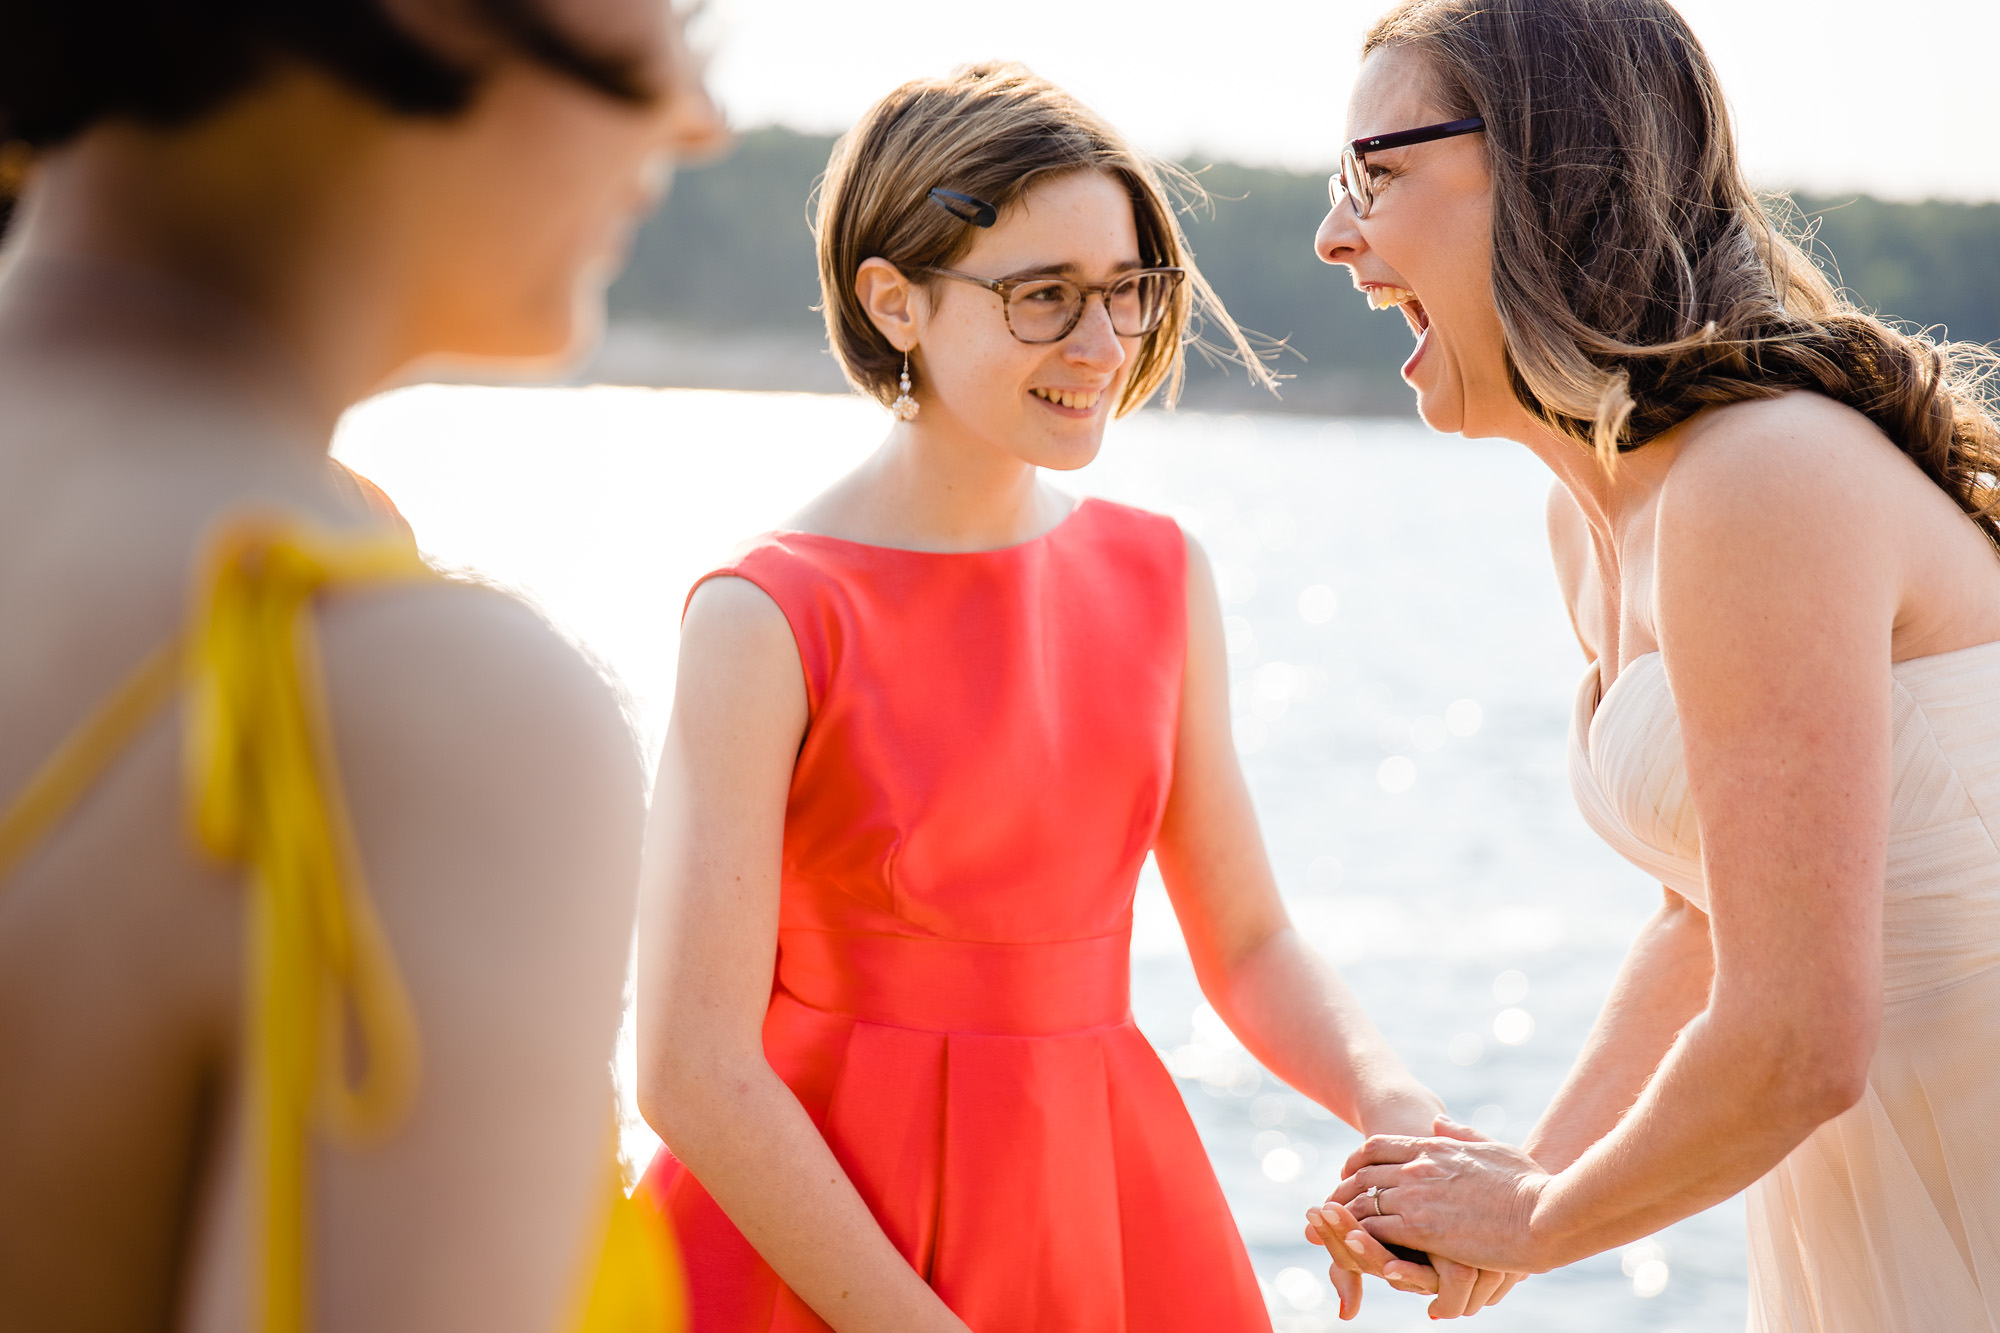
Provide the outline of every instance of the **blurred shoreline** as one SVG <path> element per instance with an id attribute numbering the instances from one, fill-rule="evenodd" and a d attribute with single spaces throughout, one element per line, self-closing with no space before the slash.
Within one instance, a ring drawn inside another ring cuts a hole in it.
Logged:
<path id="1" fill-rule="evenodd" d="M 749 330 L 721 333 L 627 318 L 610 323 L 595 350 L 570 377 L 574 383 L 660 388 L 683 388 L 845 394 L 851 389 L 822 340 L 779 331 Z"/>
<path id="2" fill-rule="evenodd" d="M 608 294 L 611 329 L 595 361 L 571 382 L 762 391 L 847 392 L 837 367 L 826 353 L 815 247 L 809 223 L 814 183 L 825 169 L 833 140 L 776 127 L 743 131 L 730 157 L 678 173 L 663 205 L 634 235 L 628 264 Z M 1201 188 L 1183 199 L 1182 225 L 1202 271 L 1238 323 L 1281 350 L 1268 363 L 1284 379 L 1279 397 L 1252 385 L 1238 366 L 1212 367 L 1192 353 L 1182 403 L 1193 410 L 1412 420 L 1411 395 L 1397 373 L 1413 342 L 1400 313 L 1371 311 L 1344 270 L 1320 262 L 1312 236 L 1329 203 L 1325 175 L 1189 160 Z M 1862 196 L 1800 196 L 1777 206 L 1785 231 L 1804 240 L 1815 262 L 1866 307 L 1914 327 L 1942 326 L 1955 339 L 2000 343 L 2000 203 L 1893 203 Z"/>
<path id="3" fill-rule="evenodd" d="M 623 317 L 610 322 L 597 348 L 565 381 L 570 384 L 844 395 L 853 391 L 821 337 L 776 330 L 719 331 Z M 1197 349 L 1189 349 L 1189 375 L 1179 405 L 1192 410 L 1268 412 L 1322 416 L 1414 419 L 1413 399 L 1400 381 L 1384 382 L 1378 369 L 1307 366 L 1300 356 L 1279 352 L 1270 365 L 1285 378 L 1277 395 L 1251 383 L 1237 366 L 1209 367 Z"/>

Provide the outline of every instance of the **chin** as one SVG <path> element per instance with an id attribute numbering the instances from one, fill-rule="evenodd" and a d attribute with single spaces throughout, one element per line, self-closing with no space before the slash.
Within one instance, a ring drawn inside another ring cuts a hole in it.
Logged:
<path id="1" fill-rule="evenodd" d="M 1052 471 L 1068 472 L 1081 469 L 1095 460 L 1102 448 L 1103 432 L 1101 427 L 1086 438 L 1059 439 L 1048 441 L 1027 460 L 1035 466 Z"/>
<path id="2" fill-rule="evenodd" d="M 529 369 L 564 368 L 582 360 L 595 351 L 603 337 L 606 324 L 602 298 L 595 292 L 546 302 L 502 325 L 498 320 L 488 327 L 483 346 L 466 350 L 481 361 L 516 362 Z"/>
<path id="3" fill-rule="evenodd" d="M 1069 454 L 1032 460 L 1035 466 L 1049 471 L 1066 472 L 1079 470 L 1093 462 L 1098 455 L 1099 449 L 1093 448 L 1086 453 L 1080 454 Z"/>
<path id="4" fill-rule="evenodd" d="M 1416 404 L 1418 416 L 1430 429 L 1441 434 L 1462 434 L 1464 430 L 1463 414 L 1457 403 L 1443 402 L 1419 390 Z"/>
<path id="5" fill-rule="evenodd" d="M 517 328 L 500 337 L 489 329 L 483 338 L 459 340 L 417 358 L 394 378 L 396 383 L 413 383 L 428 379 L 482 383 L 538 383 L 565 378 L 593 353 L 601 339 L 603 320 L 596 319 L 587 324 L 566 318 L 543 328 Z"/>

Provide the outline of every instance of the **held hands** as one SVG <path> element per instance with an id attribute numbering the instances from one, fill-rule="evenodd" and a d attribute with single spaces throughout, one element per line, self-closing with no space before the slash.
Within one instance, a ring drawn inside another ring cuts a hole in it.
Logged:
<path id="1" fill-rule="evenodd" d="M 1434 1126 L 1436 1138 L 1373 1136 L 1347 1160 L 1347 1176 L 1326 1203 L 1308 1211 L 1307 1239 L 1326 1248 L 1333 1262 L 1328 1273 L 1340 1299 L 1342 1320 L 1359 1312 L 1362 1274 L 1378 1274 L 1399 1290 L 1437 1295 L 1428 1310 L 1432 1318 L 1457 1318 L 1498 1302 L 1535 1266 L 1525 1262 L 1527 1218 L 1546 1176 L 1521 1150 L 1493 1142 L 1440 1114 Z M 1430 1264 L 1407 1261 L 1391 1254 L 1384 1242 L 1427 1252 Z M 1445 1248 L 1491 1266 L 1478 1267 L 1442 1256 Z"/>

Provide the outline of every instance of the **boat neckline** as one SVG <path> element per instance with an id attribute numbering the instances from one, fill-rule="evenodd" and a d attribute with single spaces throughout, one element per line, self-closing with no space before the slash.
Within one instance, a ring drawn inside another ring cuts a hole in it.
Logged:
<path id="1" fill-rule="evenodd" d="M 1098 497 L 1084 496 L 1077 501 L 1058 523 L 1038 535 L 1007 546 L 960 551 L 901 547 L 873 543 L 800 529 L 779 528 L 772 531 L 770 536 L 786 539 L 804 538 L 874 552 L 940 557 L 959 557 L 1001 555 L 1027 550 L 1050 540 L 1067 528 L 1085 508 L 1098 502 Z"/>

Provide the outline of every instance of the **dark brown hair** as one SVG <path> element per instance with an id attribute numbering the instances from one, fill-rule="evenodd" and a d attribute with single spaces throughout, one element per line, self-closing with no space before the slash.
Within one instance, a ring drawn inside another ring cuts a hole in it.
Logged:
<path id="1" fill-rule="evenodd" d="M 117 117 L 168 128 L 197 118 L 245 92 L 278 63 L 293 59 L 322 70 L 394 111 L 414 115 L 450 116 L 466 108 L 485 71 L 445 56 L 404 31 L 374 0 L 0 0 L 0 143 L 19 143 L 36 152 L 62 143 L 100 120 Z M 505 45 L 616 99 L 643 102 L 655 96 L 629 56 L 587 49 L 561 30 L 533 0 L 471 0 L 467 7 L 476 23 Z"/>
<path id="2" fill-rule="evenodd" d="M 1196 268 L 1160 175 L 1166 169 L 1139 154 L 1109 124 L 1058 87 L 1015 63 L 968 65 L 943 78 L 911 81 L 882 98 L 837 144 L 818 192 L 815 231 L 825 319 L 832 348 L 851 382 L 885 405 L 894 397 L 903 356 L 876 328 L 854 291 L 859 266 L 869 258 L 882 257 L 919 285 L 937 281 L 922 269 L 951 266 L 971 247 L 977 230 L 927 198 L 937 186 L 990 203 L 1002 214 L 1040 181 L 1076 171 L 1103 171 L 1121 182 L 1131 199 L 1143 264 L 1186 268 L 1188 275 L 1161 326 L 1143 340 L 1116 410 L 1123 416 L 1164 386 L 1169 403 L 1179 392 L 1191 322 L 1197 317 L 1216 327 L 1228 344 L 1221 352 L 1267 385 L 1272 378 Z"/>
<path id="3" fill-rule="evenodd" d="M 1609 468 L 1620 449 L 1639 447 L 1708 407 L 1808 389 L 1864 413 L 2000 544 L 2000 429 L 1987 388 L 1996 360 L 1988 349 L 1900 331 L 1855 305 L 1788 239 L 1744 180 L 1724 99 L 1708 57 L 1680 14 L 1665 0 L 1406 0 L 1375 25 L 1363 48 L 1411 47 L 1424 57 L 1441 114 L 1484 117 L 1493 185 L 1493 292 L 1505 334 L 1515 394 L 1548 427 L 1595 449 Z"/>

